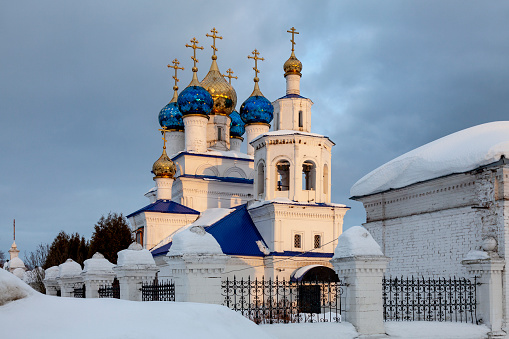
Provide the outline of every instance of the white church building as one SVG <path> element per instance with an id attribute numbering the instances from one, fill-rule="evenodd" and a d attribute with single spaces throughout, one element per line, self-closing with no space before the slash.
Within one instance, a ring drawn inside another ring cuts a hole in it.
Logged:
<path id="1" fill-rule="evenodd" d="M 215 28 L 207 36 L 213 38 L 212 61 L 208 74 L 200 82 L 197 77 L 196 50 L 201 48 L 195 38 L 191 41 L 194 62 L 192 82 L 178 94 L 177 80 L 178 60 L 173 61 L 175 85 L 173 99 L 160 111 L 159 118 L 164 141 L 163 155 L 153 164 L 155 187 L 145 194 L 151 204 L 127 215 L 138 242 L 152 253 L 160 270 L 159 277 L 165 277 L 165 256 L 172 245 L 172 238 L 175 233 L 190 226 L 201 226 L 216 239 L 222 250 L 229 257 L 225 271 L 228 275 L 272 278 L 276 276 L 288 278 L 298 269 L 307 266 L 315 272 L 329 266 L 339 236 L 342 232 L 343 218 L 349 207 L 331 202 L 331 151 L 334 144 L 328 137 L 311 132 L 311 100 L 300 94 L 302 64 L 294 54 L 294 34 L 298 34 L 292 27 L 292 49 L 290 58 L 283 65 L 287 92 L 273 103 L 264 97 L 259 86 L 258 61 L 264 60 L 255 49 L 250 57 L 255 64 L 254 90 L 236 112 L 237 97 L 231 82 L 231 70 L 224 77 L 218 67 L 215 42 L 217 37 Z M 246 139 L 247 153 L 241 152 L 241 143 Z"/>

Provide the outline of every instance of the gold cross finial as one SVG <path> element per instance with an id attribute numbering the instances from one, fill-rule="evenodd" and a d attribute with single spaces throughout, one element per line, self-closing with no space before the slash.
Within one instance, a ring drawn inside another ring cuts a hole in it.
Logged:
<path id="1" fill-rule="evenodd" d="M 257 61 L 259 60 L 264 61 L 264 58 L 261 58 L 257 56 L 261 53 L 259 53 L 256 48 L 252 53 L 255 56 L 248 56 L 248 58 L 253 59 L 254 59 L 255 63 L 255 67 L 253 67 L 253 69 L 255 72 L 255 76 L 254 81 L 257 82 L 258 82 L 258 73 L 260 73 L 260 72 L 257 67 Z"/>
<path id="2" fill-rule="evenodd" d="M 291 38 L 292 46 L 292 52 L 294 52 L 294 45 L 296 44 L 294 39 L 294 35 L 297 34 L 298 34 L 300 33 L 296 31 L 294 27 L 291 28 L 291 29 L 286 32 L 293 34 L 292 35 L 292 40 Z"/>
<path id="3" fill-rule="evenodd" d="M 184 67 L 179 67 L 177 66 L 181 63 L 176 59 L 172 60 L 173 66 L 171 65 L 167 65 L 168 68 L 174 68 L 175 72 L 175 75 L 171 77 L 175 80 L 175 84 L 173 88 L 176 92 L 178 89 L 177 83 L 180 81 L 177 77 L 177 69 L 184 70 Z"/>
<path id="4" fill-rule="evenodd" d="M 193 55 L 191 58 L 194 62 L 194 66 L 192 70 L 193 72 L 197 72 L 197 69 L 196 64 L 198 61 L 198 59 L 196 57 L 196 49 L 204 50 L 203 49 L 205 48 L 195 45 L 199 43 L 196 39 L 195 37 L 189 41 L 193 44 L 191 45 L 186 44 L 185 46 L 191 48 L 193 48 Z"/>
<path id="5" fill-rule="evenodd" d="M 231 80 L 232 78 L 237 79 L 239 78 L 236 76 L 231 75 L 234 73 L 231 69 L 230 67 L 226 72 L 227 74 L 228 72 L 228 75 L 224 75 L 223 73 L 223 77 L 229 78 L 229 83 L 231 86 Z"/>
<path id="6" fill-rule="evenodd" d="M 211 45 L 211 46 L 213 50 L 213 54 L 212 59 L 216 60 L 215 59 L 214 57 L 216 57 L 215 53 L 217 50 L 216 46 L 215 45 L 216 41 L 216 37 L 218 39 L 222 39 L 224 38 L 215 34 L 219 32 L 214 28 L 210 31 L 214 34 L 211 35 L 207 33 L 206 36 L 208 37 L 212 37 L 213 39 L 213 45 Z"/>
<path id="7" fill-rule="evenodd" d="M 167 143 L 166 135 L 167 129 L 168 128 L 164 127 L 161 129 L 158 130 L 161 131 L 163 143 L 163 148 L 165 151 L 166 147 L 166 141 Z"/>

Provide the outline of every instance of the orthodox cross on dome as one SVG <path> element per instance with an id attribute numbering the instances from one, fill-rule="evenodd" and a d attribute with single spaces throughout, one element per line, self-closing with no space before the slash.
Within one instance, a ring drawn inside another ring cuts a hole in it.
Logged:
<path id="1" fill-rule="evenodd" d="M 223 77 L 225 77 L 229 79 L 229 83 L 231 86 L 231 81 L 232 77 L 234 79 L 238 79 L 238 77 L 236 76 L 231 75 L 234 73 L 231 69 L 230 67 L 226 72 L 227 74 L 228 72 L 228 75 L 224 75 L 223 73 Z"/>
<path id="2" fill-rule="evenodd" d="M 286 32 L 293 34 L 292 35 L 292 40 L 291 38 L 292 48 L 292 52 L 294 52 L 294 45 L 296 44 L 294 39 L 294 35 L 297 34 L 298 34 L 300 33 L 296 31 L 294 27 L 291 28 L 291 29 Z"/>
<path id="3" fill-rule="evenodd" d="M 257 61 L 259 60 L 264 61 L 264 58 L 261 58 L 257 56 L 261 53 L 259 53 L 256 48 L 252 53 L 255 56 L 248 56 L 249 59 L 254 59 L 255 63 L 255 67 L 253 67 L 253 69 L 255 72 L 255 76 L 254 81 L 257 82 L 258 82 L 258 73 L 260 73 L 260 72 L 257 67 Z"/>
<path id="4" fill-rule="evenodd" d="M 163 148 L 165 151 L 166 147 L 166 141 L 167 143 L 166 135 L 167 129 L 168 128 L 164 127 L 161 129 L 158 130 L 161 131 L 163 143 Z"/>
<path id="5" fill-rule="evenodd" d="M 196 49 L 197 49 L 203 50 L 204 48 L 196 45 L 200 42 L 197 41 L 195 37 L 189 41 L 193 44 L 191 45 L 186 44 L 185 47 L 193 48 L 193 56 L 190 58 L 194 61 L 194 65 L 192 70 L 193 72 L 197 72 L 197 69 L 196 64 L 198 63 L 198 59 L 196 57 Z"/>
<path id="6" fill-rule="evenodd" d="M 174 68 L 175 72 L 175 75 L 171 77 L 175 80 L 175 84 L 173 88 L 176 92 L 178 89 L 177 83 L 180 81 L 177 77 L 177 69 L 184 70 L 184 67 L 178 67 L 178 66 L 180 63 L 176 58 L 172 61 L 173 65 L 173 66 L 168 64 L 167 67 L 170 68 Z"/>
<path id="7" fill-rule="evenodd" d="M 222 36 L 218 36 L 215 34 L 219 32 L 214 28 L 210 31 L 214 34 L 211 35 L 207 33 L 206 36 L 209 37 L 213 38 L 213 45 L 211 45 L 211 46 L 213 50 L 213 54 L 212 59 L 214 59 L 214 61 L 217 57 L 215 53 L 216 53 L 217 49 L 215 45 L 216 41 L 216 37 L 218 39 L 223 39 L 223 37 Z"/>

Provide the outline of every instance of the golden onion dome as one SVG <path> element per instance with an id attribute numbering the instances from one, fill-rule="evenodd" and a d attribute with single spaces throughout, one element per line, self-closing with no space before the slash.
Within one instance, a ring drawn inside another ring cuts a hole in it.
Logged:
<path id="1" fill-rule="evenodd" d="M 284 64 L 284 69 L 285 73 L 284 76 L 286 77 L 287 75 L 294 74 L 301 76 L 303 75 L 301 74 L 302 68 L 302 64 L 296 57 L 293 51 L 292 52 L 290 57 Z"/>
<path id="2" fill-rule="evenodd" d="M 159 159 L 154 163 L 152 168 L 152 172 L 155 176 L 155 178 L 173 178 L 176 171 L 176 168 L 174 163 L 168 156 L 165 148 L 163 148 L 163 152 Z"/>
<path id="3" fill-rule="evenodd" d="M 218 68 L 216 60 L 217 57 L 214 55 L 211 67 L 208 73 L 200 83 L 201 86 L 207 90 L 212 97 L 214 102 L 212 110 L 209 114 L 230 115 L 233 111 L 237 102 L 237 98 L 235 90 L 233 88 L 225 79 L 221 74 Z"/>

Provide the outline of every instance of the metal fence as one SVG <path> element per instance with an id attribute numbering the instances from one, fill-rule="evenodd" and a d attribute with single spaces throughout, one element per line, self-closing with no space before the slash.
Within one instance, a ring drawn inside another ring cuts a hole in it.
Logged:
<path id="1" fill-rule="evenodd" d="M 111 285 L 105 285 L 101 286 L 98 290 L 99 298 L 113 298 L 120 299 L 120 290 L 119 281 L 115 278 Z"/>
<path id="2" fill-rule="evenodd" d="M 161 282 L 154 280 L 153 282 L 147 283 L 142 284 L 142 289 L 141 287 L 142 295 L 142 301 L 175 301 L 175 284 L 171 281 Z"/>
<path id="3" fill-rule="evenodd" d="M 414 276 L 405 278 L 383 278 L 383 285 L 384 321 L 445 321 L 478 323 L 476 312 L 476 293 L 477 279 L 469 280 L 465 278 L 415 278 Z"/>
<path id="4" fill-rule="evenodd" d="M 226 279 L 222 283 L 222 287 L 224 300 L 223 304 L 231 309 L 240 313 L 258 324 L 271 323 L 324 322 L 341 322 L 341 300 L 344 284 L 334 281 L 321 281 L 311 282 L 307 281 L 295 282 L 277 279 L 273 280 L 243 279 L 237 280 L 234 276 L 233 280 Z"/>
<path id="5" fill-rule="evenodd" d="M 83 283 L 82 287 L 76 288 L 74 288 L 73 294 L 74 298 L 85 298 L 86 296 L 86 289 L 84 284 Z"/>

